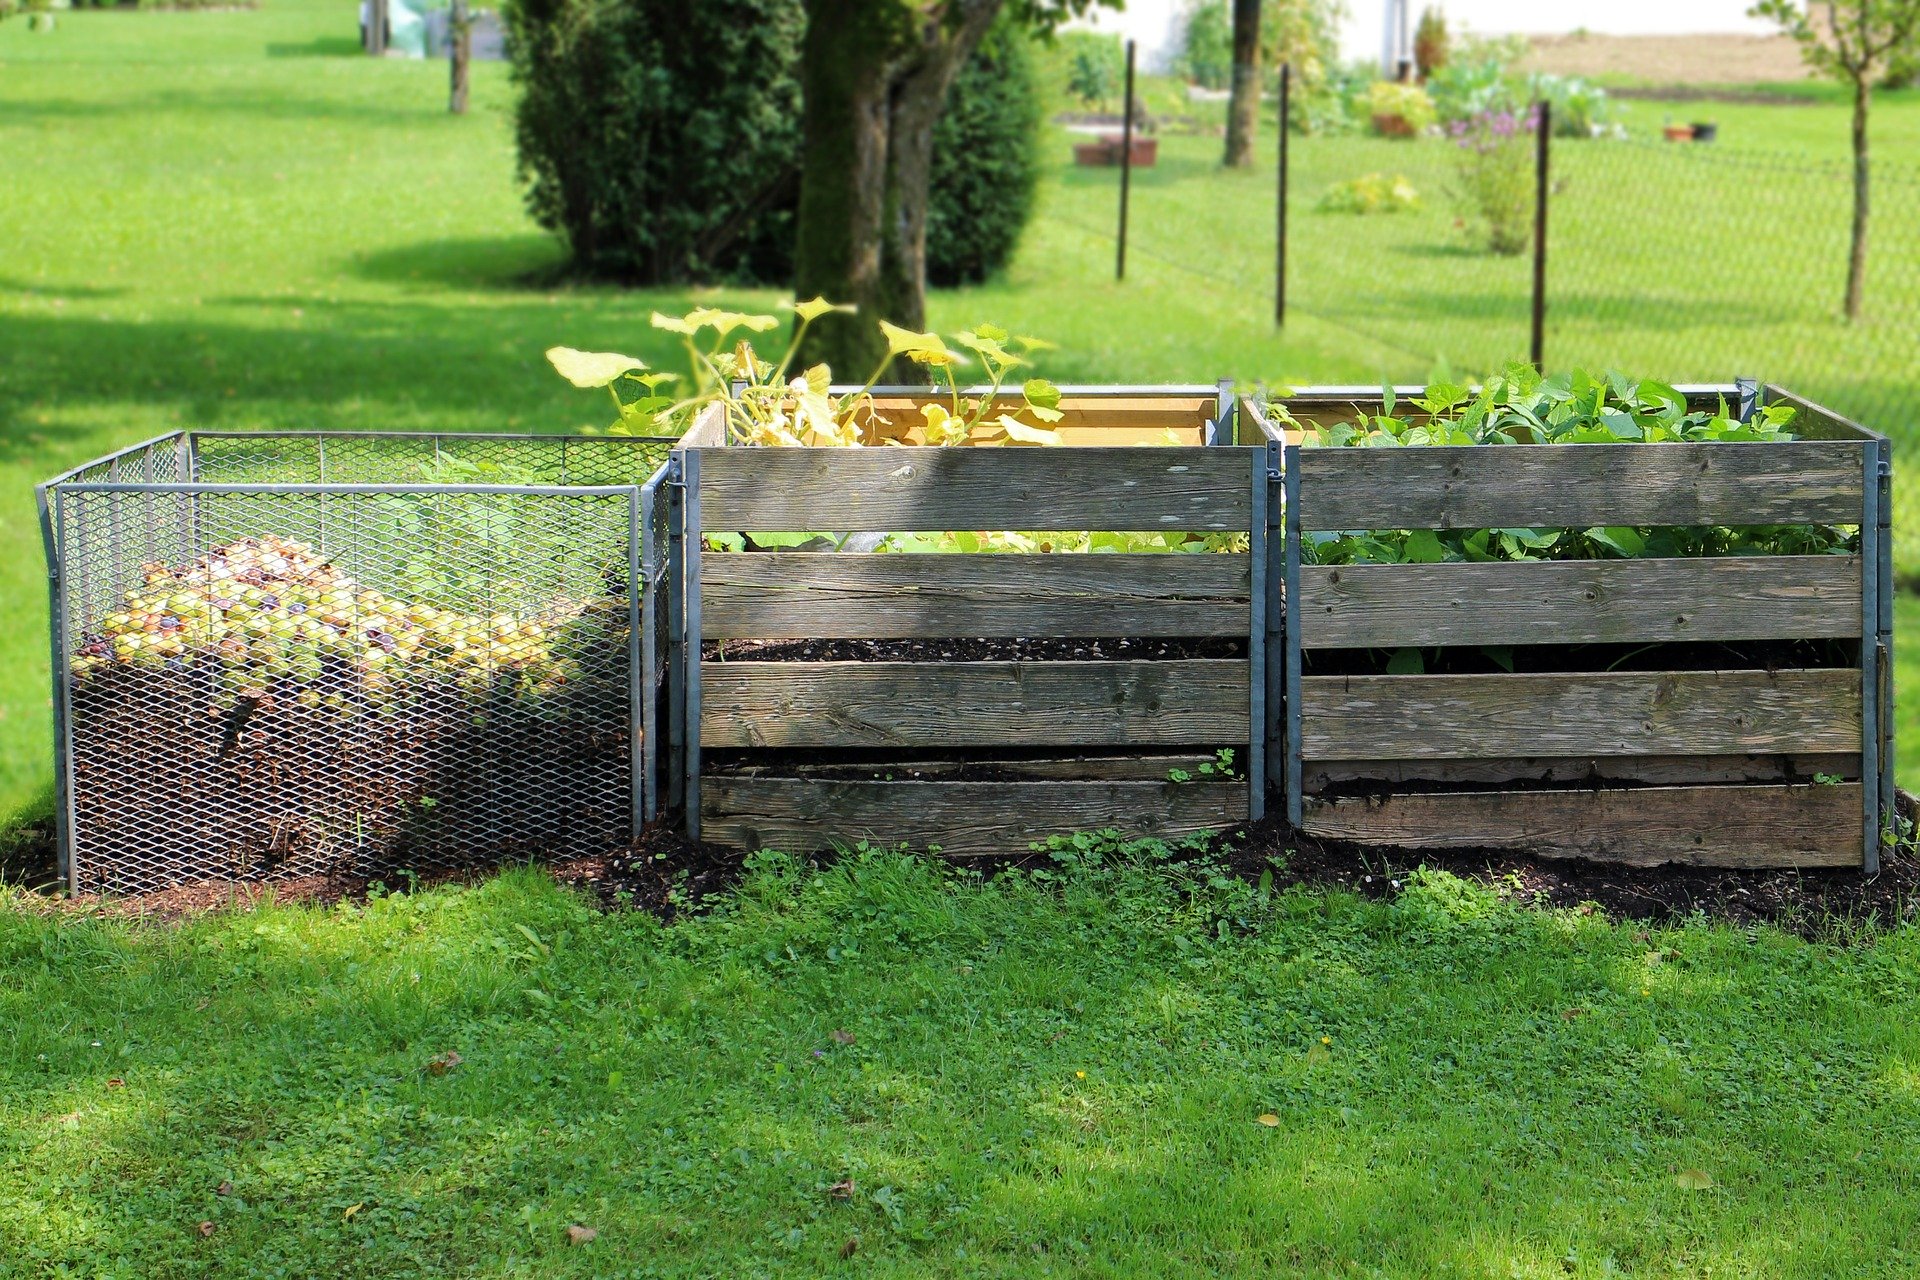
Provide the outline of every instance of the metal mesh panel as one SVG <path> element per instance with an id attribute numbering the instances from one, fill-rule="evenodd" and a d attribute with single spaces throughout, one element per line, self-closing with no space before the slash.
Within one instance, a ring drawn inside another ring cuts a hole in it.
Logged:
<path id="1" fill-rule="evenodd" d="M 558 490 L 457 487 L 344 491 L 317 487 L 320 449 L 314 437 L 194 437 L 199 484 L 190 484 L 184 439 L 95 465 L 55 488 L 61 591 L 72 882 L 81 891 L 138 892 L 193 880 L 432 871 L 525 856 L 597 853 L 628 838 L 636 799 L 633 749 L 640 638 L 632 628 L 638 488 Z M 482 439 L 453 458 L 461 468 L 509 459 L 515 484 L 584 476 L 617 482 L 669 443 Z M 428 485 L 408 464 L 433 458 L 436 438 L 354 436 L 344 449 L 327 442 L 329 482 Z"/>

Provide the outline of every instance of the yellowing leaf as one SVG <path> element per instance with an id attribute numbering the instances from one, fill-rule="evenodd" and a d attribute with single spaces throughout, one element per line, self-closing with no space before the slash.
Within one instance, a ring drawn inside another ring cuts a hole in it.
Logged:
<path id="1" fill-rule="evenodd" d="M 557 346 L 546 350 L 546 357 L 558 372 L 576 387 L 591 388 L 607 386 L 626 372 L 648 368 L 642 360 L 622 354 L 607 352 L 588 352 L 562 346 Z"/>
<path id="2" fill-rule="evenodd" d="M 1278 1127 L 1281 1122 L 1279 1117 L 1276 1114 L 1270 1113 L 1264 1113 L 1256 1117 L 1256 1122 L 1267 1127 Z"/>
<path id="3" fill-rule="evenodd" d="M 803 376 L 807 389 L 812 393 L 823 396 L 828 394 L 832 381 L 830 368 L 825 364 L 816 364 L 805 371 Z"/>
<path id="4" fill-rule="evenodd" d="M 1057 431 L 1028 425 L 1009 415 L 1001 415 L 998 421 L 1010 442 L 1029 445 L 1046 446 L 1059 446 L 1062 442 Z"/>
<path id="5" fill-rule="evenodd" d="M 955 417 L 942 405 L 930 403 L 922 406 L 921 413 L 925 422 L 925 438 L 929 445 L 951 446 L 965 443 L 968 435 L 968 427 L 964 419 Z"/>
<path id="6" fill-rule="evenodd" d="M 597 1229 L 579 1224 L 570 1224 L 567 1229 L 567 1235 L 570 1244 L 577 1245 L 588 1243 L 597 1238 L 598 1233 Z"/>
<path id="7" fill-rule="evenodd" d="M 342 1215 L 342 1220 L 345 1221 L 349 1220 L 363 1208 L 363 1202 L 357 1202 L 346 1209 Z"/>
<path id="8" fill-rule="evenodd" d="M 887 341 L 890 355 L 905 355 L 922 363 L 950 363 L 958 359 L 957 354 L 949 350 L 937 333 L 911 331 L 882 320 L 878 325 Z"/>
<path id="9" fill-rule="evenodd" d="M 742 313 L 702 307 L 687 313 L 683 320 L 695 330 L 704 327 L 713 327 L 722 339 L 735 328 L 745 328 L 754 332 L 768 332 L 779 326 L 779 320 L 773 316 Z"/>
<path id="10" fill-rule="evenodd" d="M 792 309 L 804 321 L 811 322 L 826 314 L 837 312 L 852 314 L 858 310 L 854 304 L 836 304 L 827 302 L 823 297 L 816 297 L 808 301 L 792 304 Z"/>
<path id="11" fill-rule="evenodd" d="M 1687 1168 L 1676 1173 L 1674 1180 L 1678 1187 L 1689 1190 L 1703 1190 L 1712 1188 L 1715 1184 L 1713 1177 L 1707 1171 L 1697 1168 Z"/>
<path id="12" fill-rule="evenodd" d="M 669 316 L 657 311 L 651 313 L 650 322 L 654 328 L 689 336 L 695 333 L 696 327 L 689 319 Z"/>

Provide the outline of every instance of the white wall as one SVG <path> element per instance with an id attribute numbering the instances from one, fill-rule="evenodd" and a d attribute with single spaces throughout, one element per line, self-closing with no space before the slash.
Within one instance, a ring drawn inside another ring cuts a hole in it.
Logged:
<path id="1" fill-rule="evenodd" d="M 1185 0 L 1127 0 L 1124 11 L 1104 8 L 1091 10 L 1083 17 L 1067 24 L 1067 29 L 1080 29 L 1114 33 L 1137 42 L 1137 65 L 1142 72 L 1164 73 L 1179 52 L 1184 29 Z"/>
<path id="2" fill-rule="evenodd" d="M 1583 28 L 1602 35 L 1670 35 L 1742 32 L 1765 34 L 1777 29 L 1768 21 L 1747 16 L 1749 0 L 1484 0 L 1436 0 L 1451 26 L 1485 34 L 1564 34 Z M 1389 0 L 1348 0 L 1349 16 L 1342 33 L 1343 54 L 1350 59 L 1378 59 L 1382 45 L 1383 19 Z M 1414 21 L 1431 0 L 1409 0 Z"/>

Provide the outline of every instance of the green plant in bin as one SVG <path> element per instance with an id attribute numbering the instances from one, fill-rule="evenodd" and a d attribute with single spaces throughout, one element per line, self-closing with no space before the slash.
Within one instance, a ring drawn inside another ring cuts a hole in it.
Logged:
<path id="1" fill-rule="evenodd" d="M 1792 406 L 1765 405 L 1749 420 L 1742 422 L 1722 399 L 1712 410 L 1689 410 L 1684 396 L 1667 384 L 1611 372 L 1597 376 L 1579 370 L 1547 378 L 1528 365 L 1517 363 L 1476 389 L 1439 383 L 1404 404 L 1386 387 L 1381 412 L 1336 425 L 1303 427 L 1303 448 L 1356 448 L 1587 443 L 1774 442 L 1791 440 Z M 1553 560 L 1750 554 L 1849 554 L 1857 548 L 1857 528 L 1828 525 L 1781 526 L 1526 528 L 1490 529 L 1318 531 L 1304 535 L 1303 558 L 1317 564 Z M 1274 407 L 1273 416 L 1299 427 L 1281 406 Z"/>
<path id="2" fill-rule="evenodd" d="M 681 434 L 712 405 L 723 407 L 729 441 L 733 444 L 799 447 L 857 447 L 906 444 L 909 430 L 877 413 L 871 391 L 899 357 L 928 369 L 944 387 L 944 401 L 923 405 L 921 433 L 929 445 L 1058 445 L 1059 390 L 1045 379 L 1029 378 L 1021 386 L 1021 405 L 1009 413 L 1000 395 L 1010 375 L 1028 364 L 1027 355 L 1047 344 L 986 324 L 953 335 L 953 342 L 977 358 L 987 378 L 985 394 L 963 394 L 956 371 L 971 360 L 937 333 L 912 331 L 880 320 L 888 352 L 857 392 L 833 394 L 833 373 L 825 363 L 795 371 L 796 356 L 808 327 L 823 315 L 854 309 L 817 298 L 790 305 L 796 320 L 783 354 L 775 361 L 760 356 L 750 337 L 734 338 L 735 332 L 766 333 L 780 326 L 778 317 L 699 308 L 677 317 L 653 313 L 653 326 L 682 336 L 689 364 L 689 394 L 675 400 L 661 391 L 680 377 L 649 370 L 643 361 L 628 355 L 553 347 L 545 354 L 558 372 L 577 387 L 608 390 L 618 414 L 609 431 L 618 434 Z M 638 384 L 642 394 L 623 400 L 621 384 Z"/>

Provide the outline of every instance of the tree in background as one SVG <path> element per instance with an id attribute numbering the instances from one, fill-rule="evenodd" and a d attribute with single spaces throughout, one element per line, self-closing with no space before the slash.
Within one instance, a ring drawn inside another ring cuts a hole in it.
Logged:
<path id="1" fill-rule="evenodd" d="M 875 367 L 886 354 L 885 338 L 873 321 L 881 318 L 911 330 L 925 329 L 926 238 L 934 131 L 959 68 L 1006 7 L 1013 20 L 1049 29 L 1065 18 L 1086 11 L 1089 0 L 805 0 L 808 20 L 800 71 L 805 108 L 803 161 L 796 244 L 795 294 L 854 303 L 859 315 L 826 315 L 808 329 L 805 360 L 850 369 Z M 900 376 L 917 377 L 921 372 L 902 360 Z"/>
<path id="2" fill-rule="evenodd" d="M 1043 111 L 1026 32 L 1004 13 L 969 59 L 963 63 L 935 129 L 928 213 L 927 277 L 931 284 L 946 286 L 981 282 L 1008 260 L 1032 212 L 1041 166 L 1039 143 Z"/>
<path id="3" fill-rule="evenodd" d="M 1200 0 L 1187 9 L 1178 70 L 1192 82 L 1208 89 L 1235 89 L 1229 103 L 1226 163 L 1235 166 L 1243 153 L 1249 163 L 1259 94 L 1275 85 L 1281 65 L 1290 65 L 1298 103 L 1322 91 L 1338 63 L 1338 28 L 1345 11 L 1341 0 L 1261 0 L 1254 24 L 1257 52 L 1253 62 L 1261 71 L 1248 81 L 1236 80 L 1236 70 L 1243 62 L 1236 39 L 1245 17 L 1243 0 Z"/>
<path id="4" fill-rule="evenodd" d="M 1257 120 L 1260 94 L 1260 34 L 1263 0 L 1232 0 L 1232 78 L 1227 118 L 1224 165 L 1231 168 L 1251 167 L 1253 160 L 1253 137 Z"/>
<path id="5" fill-rule="evenodd" d="M 1443 13 L 1436 5 L 1423 9 L 1414 37 L 1414 57 L 1419 78 L 1424 83 L 1434 72 L 1448 64 L 1451 40 Z"/>
<path id="6" fill-rule="evenodd" d="M 1107 103 L 1118 90 L 1123 68 L 1118 39 L 1086 33 L 1087 37 L 1075 41 L 1069 72 L 1067 88 L 1083 105 L 1096 111 L 1104 112 Z"/>
<path id="7" fill-rule="evenodd" d="M 1911 48 L 1920 27 L 1920 0 L 1760 0 L 1749 13 L 1773 20 L 1799 44 L 1804 60 L 1815 70 L 1852 87 L 1853 213 L 1844 310 L 1849 321 L 1860 318 L 1864 292 L 1870 212 L 1870 165 L 1868 126 L 1873 82 L 1899 54 Z"/>

